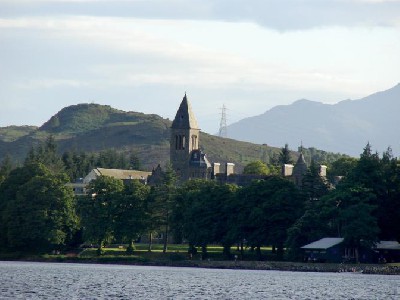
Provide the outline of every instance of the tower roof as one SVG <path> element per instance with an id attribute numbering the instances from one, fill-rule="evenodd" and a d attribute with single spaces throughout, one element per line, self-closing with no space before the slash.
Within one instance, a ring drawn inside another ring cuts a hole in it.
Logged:
<path id="1" fill-rule="evenodd" d="M 186 93 L 185 94 L 174 119 L 172 124 L 172 128 L 176 128 L 189 129 L 187 128 L 195 129 L 199 129 L 199 127 L 196 119 L 191 107 L 190 103 L 187 98 Z"/>
<path id="2" fill-rule="evenodd" d="M 301 151 L 298 159 L 295 165 L 294 164 L 293 173 L 291 174 L 296 175 L 302 175 L 306 173 L 308 168 L 302 152 Z"/>

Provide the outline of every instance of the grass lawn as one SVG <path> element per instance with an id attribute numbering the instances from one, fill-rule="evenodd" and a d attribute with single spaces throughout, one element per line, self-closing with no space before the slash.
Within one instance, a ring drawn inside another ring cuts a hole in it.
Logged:
<path id="1" fill-rule="evenodd" d="M 126 245 L 113 245 L 103 248 L 105 254 L 101 257 L 132 257 L 132 259 L 138 258 L 148 260 L 182 260 L 189 259 L 188 250 L 188 244 L 169 244 L 167 248 L 167 253 L 163 254 L 163 244 L 153 244 L 151 253 L 148 250 L 148 244 L 143 244 L 139 243 L 134 245 L 136 249 L 133 256 L 128 256 L 126 253 Z M 223 255 L 223 247 L 218 245 L 211 245 L 207 247 L 208 258 L 215 260 L 222 260 L 226 259 Z M 85 258 L 96 257 L 97 248 L 86 248 L 79 255 L 80 257 Z M 245 251 L 245 258 L 254 261 L 256 253 L 248 248 Z M 271 256 L 271 247 L 262 247 L 261 251 L 263 255 Z M 199 246 L 197 254 L 192 257 L 193 260 L 202 260 L 201 249 Z M 238 252 L 236 246 L 231 248 L 232 255 L 239 254 L 239 250 Z"/>

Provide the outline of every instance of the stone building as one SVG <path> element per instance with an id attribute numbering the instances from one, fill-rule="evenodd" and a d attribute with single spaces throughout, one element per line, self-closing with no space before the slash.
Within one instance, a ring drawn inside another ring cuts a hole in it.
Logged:
<path id="1" fill-rule="evenodd" d="M 297 187 L 301 188 L 303 184 L 303 179 L 308 170 L 308 166 L 304 158 L 304 156 L 302 152 L 302 145 L 300 148 L 300 154 L 297 161 L 294 165 L 290 164 L 284 164 L 282 167 L 282 176 L 292 180 L 295 184 Z M 319 165 L 319 174 L 322 178 L 326 178 L 327 171 L 327 167 L 324 165 Z"/>
<path id="2" fill-rule="evenodd" d="M 200 130 L 196 119 L 189 102 L 185 92 L 185 94 L 174 119 L 171 127 L 170 150 L 170 161 L 180 182 L 192 179 L 211 179 L 212 167 L 206 156 L 199 148 L 199 136 Z"/>
<path id="3" fill-rule="evenodd" d="M 234 169 L 235 165 L 232 163 L 227 163 L 223 165 L 217 162 L 210 163 L 205 154 L 199 147 L 200 141 L 200 130 L 191 106 L 185 93 L 181 103 L 171 126 L 170 149 L 170 161 L 173 168 L 177 175 L 179 181 L 182 182 L 192 179 L 213 179 L 219 182 L 231 183 L 243 186 L 250 184 L 252 180 L 259 179 L 264 179 L 269 176 L 262 175 L 242 174 L 236 174 Z M 299 158 L 295 164 L 286 164 L 282 166 L 282 176 L 292 180 L 301 189 L 303 179 L 308 170 L 308 167 L 303 155 L 301 146 Z M 158 178 L 157 174 L 162 172 L 159 165 L 153 172 L 152 178 L 149 178 L 149 184 L 155 184 Z M 326 177 L 326 166 L 320 165 L 320 176 Z"/>

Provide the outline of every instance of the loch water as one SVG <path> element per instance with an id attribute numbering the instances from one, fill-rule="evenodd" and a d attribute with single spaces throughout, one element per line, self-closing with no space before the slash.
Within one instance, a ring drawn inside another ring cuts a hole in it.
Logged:
<path id="1" fill-rule="evenodd" d="M 400 276 L 376 275 L 345 273 L 289 272 L 283 271 L 239 270 L 163 267 L 118 265 L 28 262 L 0 262 L 0 299 L 180 299 L 400 299 Z"/>

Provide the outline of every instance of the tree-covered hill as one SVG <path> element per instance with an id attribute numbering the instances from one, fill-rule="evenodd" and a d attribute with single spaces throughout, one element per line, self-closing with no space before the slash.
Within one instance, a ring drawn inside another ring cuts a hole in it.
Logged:
<path id="1" fill-rule="evenodd" d="M 8 155 L 16 162 L 22 162 L 31 148 L 44 141 L 51 134 L 57 143 L 60 153 L 70 150 L 89 152 L 97 152 L 107 149 L 112 149 L 127 154 L 134 153 L 139 159 L 143 168 L 149 170 L 159 164 L 164 165 L 169 159 L 169 142 L 171 121 L 154 114 L 146 114 L 135 112 L 127 112 L 115 109 L 107 105 L 91 104 L 80 104 L 64 108 L 40 127 L 28 126 L 12 126 L 0 128 L 0 159 Z M 252 161 L 259 160 L 270 163 L 281 149 L 277 148 L 222 138 L 202 132 L 200 138 L 200 146 L 207 154 L 210 161 L 214 162 L 232 162 L 236 164 L 238 172 L 242 170 L 243 166 Z M 328 163 L 337 159 L 340 155 L 329 153 L 314 149 L 305 149 L 305 156 L 310 158 L 311 153 L 319 161 Z M 292 152 L 294 160 L 297 154 Z"/>

